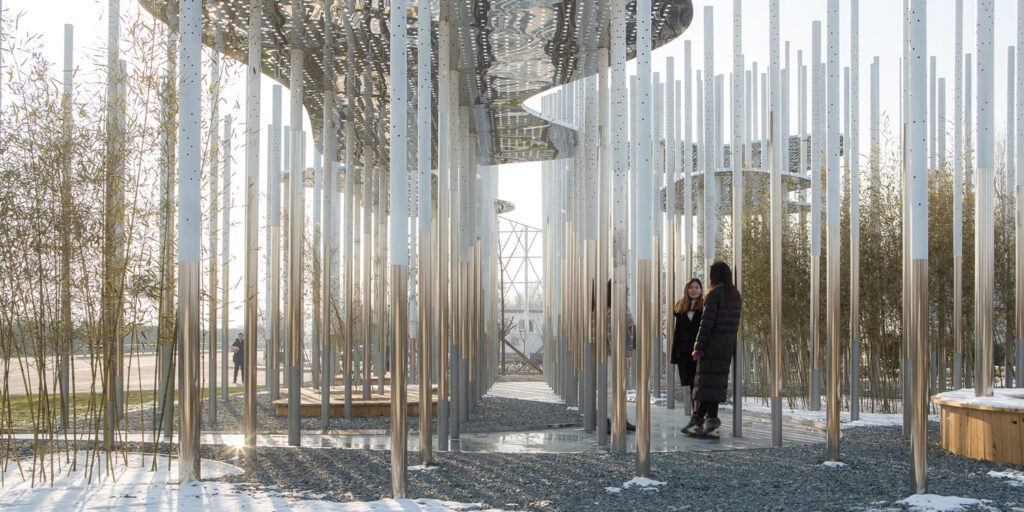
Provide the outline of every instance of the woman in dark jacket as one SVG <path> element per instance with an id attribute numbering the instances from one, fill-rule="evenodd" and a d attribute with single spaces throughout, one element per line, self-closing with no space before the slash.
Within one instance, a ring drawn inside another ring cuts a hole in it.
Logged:
<path id="1" fill-rule="evenodd" d="M 703 286 L 700 280 L 696 278 L 692 278 L 686 283 L 684 295 L 674 306 L 674 314 L 675 320 L 672 351 L 671 352 L 671 364 L 677 365 L 681 386 L 692 388 L 696 369 L 696 363 L 691 356 L 700 324 L 703 307 Z"/>
<path id="2" fill-rule="evenodd" d="M 718 429 L 721 423 L 718 417 L 718 405 L 726 400 L 731 366 L 741 317 L 742 305 L 741 295 L 733 283 L 730 266 L 723 262 L 716 262 L 709 268 L 710 288 L 705 298 L 704 308 L 692 356 L 696 363 L 696 371 L 692 396 L 697 405 L 690 422 L 682 431 L 688 435 L 707 438 L 718 438 Z"/>

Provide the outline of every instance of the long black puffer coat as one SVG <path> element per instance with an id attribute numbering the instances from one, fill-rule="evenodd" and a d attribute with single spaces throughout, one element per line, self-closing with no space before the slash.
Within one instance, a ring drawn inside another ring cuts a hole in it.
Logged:
<path id="1" fill-rule="evenodd" d="M 702 310 L 696 310 L 691 320 L 687 313 L 673 313 L 675 320 L 673 343 L 670 362 L 678 367 L 681 386 L 693 386 L 696 369 L 696 364 L 691 355 L 693 351 L 702 316 Z"/>
<path id="2" fill-rule="evenodd" d="M 703 353 L 703 357 L 697 361 L 696 374 L 693 393 L 693 398 L 700 401 L 717 402 L 726 402 L 731 364 L 734 354 L 742 308 L 742 300 L 737 290 L 731 304 L 726 304 L 725 290 L 720 287 L 714 287 L 706 296 L 703 313 L 694 349 Z"/>

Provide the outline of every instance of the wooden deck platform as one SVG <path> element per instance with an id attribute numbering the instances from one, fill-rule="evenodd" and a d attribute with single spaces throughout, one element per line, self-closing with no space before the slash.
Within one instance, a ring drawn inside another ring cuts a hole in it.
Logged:
<path id="1" fill-rule="evenodd" d="M 369 400 L 363 400 L 361 390 L 354 390 L 353 397 L 353 416 L 388 416 L 391 412 L 391 400 L 390 389 L 385 389 L 385 394 L 378 394 L 374 392 Z M 321 417 L 321 395 L 317 390 L 302 388 L 300 398 L 300 416 L 305 417 Z M 332 387 L 330 399 L 330 417 L 344 417 L 344 388 Z M 420 399 L 418 389 L 410 386 L 407 394 L 408 400 L 407 411 L 409 415 L 418 415 Z M 280 391 L 282 398 L 274 401 L 276 416 L 281 417 L 286 417 L 288 413 L 288 390 L 284 389 Z M 432 412 L 436 413 L 437 398 L 436 392 L 431 395 L 433 405 Z"/>
<path id="2" fill-rule="evenodd" d="M 1018 465 L 1024 465 L 1024 389 L 996 389 L 994 397 L 975 397 L 972 389 L 942 393 L 934 396 L 931 401 L 940 406 L 941 438 L 943 448 L 953 453 L 971 458 Z"/>
<path id="3" fill-rule="evenodd" d="M 334 385 L 337 386 L 344 386 L 344 374 L 339 374 L 335 376 Z M 371 386 L 377 386 L 379 379 L 377 375 L 371 373 L 370 380 Z M 391 382 L 391 376 L 390 372 L 386 372 L 384 378 L 384 385 L 389 386 Z M 354 388 L 362 385 L 356 383 L 361 381 L 358 379 L 354 379 L 353 384 Z"/>

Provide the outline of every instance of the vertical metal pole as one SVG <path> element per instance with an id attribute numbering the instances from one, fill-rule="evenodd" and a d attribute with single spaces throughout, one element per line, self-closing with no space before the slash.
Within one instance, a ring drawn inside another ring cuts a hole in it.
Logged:
<path id="1" fill-rule="evenodd" d="M 438 199 L 437 216 L 438 224 L 436 261 L 438 273 L 435 285 L 434 300 L 439 306 L 449 304 L 449 267 L 450 263 L 449 242 L 450 217 L 449 206 L 451 168 L 453 161 L 452 115 L 451 111 L 452 95 L 450 68 L 450 24 L 449 17 L 451 1 L 441 0 L 438 28 L 437 68 L 438 98 Z M 438 450 L 448 450 L 449 424 L 449 307 L 436 307 L 438 359 Z"/>
<path id="2" fill-rule="evenodd" d="M 771 391 L 772 447 L 782 446 L 782 374 L 781 370 L 782 358 L 782 206 L 783 199 L 781 158 L 783 142 L 781 138 L 781 92 L 779 54 L 779 0 L 771 0 L 769 10 L 769 19 L 770 85 L 768 90 L 770 97 L 770 132 L 767 137 L 770 147 L 770 201 L 771 251 L 770 262 L 771 284 L 771 331 L 772 335 L 771 364 Z"/>
<path id="3" fill-rule="evenodd" d="M 372 311 L 371 307 L 372 293 L 371 269 L 373 268 L 372 241 L 373 175 L 373 147 L 365 144 L 362 149 L 363 158 L 362 185 L 362 235 L 361 240 L 362 294 L 361 335 L 363 343 L 362 363 L 363 377 L 362 390 L 363 400 L 371 400 L 371 357 Z M 363 71 L 362 90 L 364 107 L 364 141 L 374 141 L 372 120 L 373 112 L 373 84 L 371 76 L 371 70 L 368 65 Z M 378 378 L 383 379 L 383 375 L 378 372 Z"/>
<path id="4" fill-rule="evenodd" d="M 611 132 L 611 96 L 609 88 L 609 47 L 598 48 L 599 128 L 600 161 L 597 169 L 600 174 L 599 181 L 599 202 L 598 206 L 599 224 L 597 233 L 598 271 L 595 286 L 595 308 L 597 364 L 597 406 L 596 423 L 598 446 L 604 446 L 608 444 L 609 431 L 607 426 L 609 419 L 608 400 L 609 346 L 608 304 L 611 299 L 606 284 L 610 277 L 609 249 L 614 237 L 609 237 L 610 221 L 615 221 L 610 214 L 610 188 L 614 162 Z M 549 274 L 545 273 L 544 280 L 548 279 Z M 611 369 L 614 379 L 614 368 Z"/>
<path id="5" fill-rule="evenodd" d="M 651 0 L 637 0 L 636 24 L 637 38 L 637 104 L 638 110 L 637 201 L 646 211 L 639 209 L 636 226 L 638 244 L 636 248 L 637 260 L 637 316 L 638 320 L 637 347 L 638 369 L 636 389 L 637 428 L 636 435 L 636 464 L 635 471 L 638 476 L 647 476 L 650 472 L 650 404 L 649 389 L 650 363 L 650 340 L 652 336 L 651 316 L 648 312 L 651 280 L 652 237 L 650 211 L 646 206 L 651 204 L 650 190 L 651 170 L 651 64 Z M 710 19 L 711 7 L 705 7 L 705 16 Z"/>
<path id="6" fill-rule="evenodd" d="M 674 304 L 677 296 L 676 287 L 678 260 L 676 231 L 676 145 L 677 137 L 676 128 L 677 120 L 675 115 L 677 102 L 674 57 L 668 56 L 665 62 L 666 69 L 665 100 L 667 116 L 665 124 L 665 177 L 665 210 L 667 223 L 665 231 L 665 296 L 663 314 L 664 327 L 666 338 L 666 355 L 664 369 L 664 374 L 666 385 L 666 409 L 675 409 L 675 390 L 674 377 L 675 367 L 671 362 L 672 347 L 674 343 Z"/>
<path id="7" fill-rule="evenodd" d="M 71 251 L 70 228 L 66 225 L 71 217 L 71 194 L 70 183 L 72 172 L 72 159 L 69 151 L 65 155 L 62 163 L 61 196 L 61 210 L 65 225 L 60 229 L 61 233 L 61 337 L 59 375 L 61 429 L 67 432 L 69 425 L 69 413 L 71 396 L 70 385 L 70 367 L 73 344 L 71 306 L 71 274 L 70 267 Z M 73 24 L 64 24 L 64 63 L 62 109 L 63 120 L 63 141 L 68 149 L 72 143 L 73 113 L 72 101 L 74 70 L 73 44 L 74 32 Z M 2 27 L 2 5 L 0 5 L 0 27 Z"/>
<path id="8" fill-rule="evenodd" d="M 391 366 L 391 413 L 392 427 L 391 466 L 393 495 L 396 499 L 405 498 L 406 490 L 407 411 L 406 354 L 408 335 L 407 313 L 408 223 L 407 215 L 408 201 L 408 56 L 407 26 L 408 0 L 393 0 L 389 18 L 390 40 L 390 105 L 391 109 L 390 144 L 390 183 L 391 209 L 389 223 L 391 240 L 390 247 L 391 297 L 394 343 Z M 383 378 L 383 368 L 378 373 L 381 383 Z"/>
<path id="9" fill-rule="evenodd" d="M 994 0 L 977 0 L 977 84 L 978 103 L 977 118 L 977 157 L 975 235 L 975 327 L 976 331 L 975 356 L 975 396 L 993 396 L 993 346 L 994 328 L 993 305 L 994 271 L 994 109 L 992 104 L 994 97 L 994 35 Z"/>
<path id="10" fill-rule="evenodd" d="M 336 203 L 337 191 L 338 131 L 335 121 L 336 111 L 335 106 L 336 84 L 334 68 L 333 0 L 324 0 L 323 28 L 324 46 L 323 71 L 324 75 L 322 140 L 323 156 L 322 170 L 323 174 L 322 223 L 326 239 L 322 246 L 322 281 L 320 321 L 321 358 L 320 367 L 321 427 L 326 432 L 330 426 L 331 389 L 336 373 L 334 369 L 335 356 L 338 345 L 333 322 L 336 300 L 334 288 L 335 262 L 337 254 Z"/>
<path id="11" fill-rule="evenodd" d="M 963 43 L 963 0 L 955 0 L 954 98 L 953 187 L 953 262 L 954 266 L 953 303 L 953 333 L 954 343 L 953 366 L 953 389 L 961 389 L 964 383 L 963 376 L 963 260 L 962 256 L 963 246 L 962 236 L 963 214 L 963 172 L 965 155 L 964 150 L 964 97 L 963 84 L 964 66 Z M 1024 14 L 1022 9 L 1019 14 Z"/>
<path id="12" fill-rule="evenodd" d="M 662 222 L 662 202 L 660 196 L 664 175 L 663 127 L 664 123 L 664 89 L 659 73 L 652 73 L 652 127 L 651 180 L 650 185 L 652 202 L 644 206 L 650 211 L 652 236 L 652 276 L 650 301 L 651 329 L 651 387 L 652 395 L 657 398 L 661 398 L 661 335 L 662 325 L 660 321 L 661 284 L 662 280 L 661 250 L 663 245 Z"/>
<path id="13" fill-rule="evenodd" d="M 626 453 L 626 399 L 625 395 L 626 381 L 626 302 L 628 245 L 627 174 L 629 165 L 627 158 L 627 129 L 626 26 L 625 0 L 613 0 L 611 7 L 610 33 L 611 37 L 610 59 L 612 67 L 611 76 L 611 98 L 614 103 L 611 127 L 612 131 L 614 169 L 612 264 L 612 346 L 614 352 L 612 430 L 612 453 L 621 454 Z"/>
<path id="14" fill-rule="evenodd" d="M 582 220 L 582 234 L 583 248 L 582 256 L 583 286 L 586 306 L 581 309 L 583 324 L 583 367 L 581 373 L 582 381 L 580 389 L 584 399 L 580 405 L 584 415 L 584 432 L 593 432 L 596 427 L 596 360 L 595 356 L 596 314 L 599 310 L 596 306 L 591 309 L 589 302 L 593 296 L 596 302 L 596 262 L 598 213 L 597 208 L 597 175 L 599 167 L 599 136 L 598 132 L 599 112 L 597 73 L 597 54 L 589 48 L 585 53 L 584 101 L 583 145 L 582 149 L 584 178 L 581 197 L 585 214 Z M 596 13 L 591 12 L 586 23 L 596 19 Z"/>
<path id="15" fill-rule="evenodd" d="M 116 279 L 114 274 L 116 267 L 116 254 L 119 243 L 119 230 L 117 190 L 124 183 L 117 179 L 120 154 L 116 120 L 118 116 L 118 87 L 122 79 L 119 70 L 120 0 L 108 0 L 108 24 L 106 122 L 107 135 L 106 146 L 107 159 L 105 173 L 105 213 L 103 269 L 104 277 L 101 322 L 105 364 L 103 439 L 105 452 L 112 452 L 114 448 L 115 427 L 119 417 L 117 395 L 119 368 L 120 341 L 118 325 L 119 321 Z M 198 304 L 196 304 L 196 314 L 198 317 Z M 186 275 L 180 274 L 183 281 Z"/>
<path id="16" fill-rule="evenodd" d="M 1024 137 L 1013 130 L 1016 160 L 1015 165 L 1016 176 L 1015 199 L 1015 307 L 1015 355 L 1015 371 L 1016 379 L 1015 386 L 1019 388 L 1024 387 Z M 1016 67 L 1017 73 L 1016 90 L 1016 130 L 1024 129 L 1024 0 L 1017 1 Z M 959 145 L 953 151 L 959 151 Z"/>
<path id="17" fill-rule="evenodd" d="M 702 227 L 704 232 L 703 251 L 704 260 L 703 275 L 706 281 L 711 264 L 715 261 L 716 255 L 717 208 L 716 158 L 717 153 L 716 144 L 714 118 L 715 106 L 714 37 L 713 6 L 705 6 L 704 11 L 704 98 L 704 152 L 701 159 L 703 170 L 703 212 Z"/>
<path id="18" fill-rule="evenodd" d="M 741 0 L 733 0 L 733 65 L 732 94 L 733 98 L 732 113 L 733 118 L 732 129 L 731 159 L 732 177 L 732 214 L 733 264 L 734 284 L 738 289 L 743 290 L 743 236 L 745 191 L 740 149 L 743 142 L 744 126 L 744 59 L 742 51 L 742 9 Z M 742 324 L 736 340 L 732 374 L 733 386 L 733 406 L 732 423 L 733 437 L 742 437 L 743 395 L 743 359 L 744 349 Z"/>
<path id="19" fill-rule="evenodd" d="M 694 204 L 693 195 L 694 145 L 692 125 L 693 85 L 692 56 L 692 48 L 691 41 L 684 41 L 684 80 L 683 137 L 685 144 L 683 155 L 683 197 L 682 201 L 683 217 L 683 242 L 685 257 L 682 273 L 685 281 L 693 277 L 693 222 Z M 684 405 L 688 412 L 690 408 L 689 387 L 687 387 L 688 394 Z"/>
<path id="20" fill-rule="evenodd" d="M 812 26 L 812 125 L 810 167 L 811 190 L 810 249 L 810 360 L 809 410 L 817 411 L 821 408 L 820 331 L 821 232 L 821 194 L 824 148 L 824 82 L 821 52 L 821 21 L 813 21 Z"/>
<path id="21" fill-rule="evenodd" d="M 860 116 L 859 87 L 859 0 L 851 0 L 850 7 L 850 104 L 846 106 L 850 121 L 848 135 L 849 143 L 844 150 L 849 155 L 850 171 L 850 279 L 850 316 L 851 320 L 850 331 L 851 338 L 850 359 L 850 410 L 852 422 L 859 419 L 860 349 L 860 210 L 859 122 Z"/>
<path id="22" fill-rule="evenodd" d="M 178 191 L 179 213 L 178 217 L 179 233 L 178 245 L 179 279 L 178 295 L 182 374 L 179 414 L 180 432 L 178 477 L 181 485 L 200 479 L 200 395 L 199 384 L 200 318 L 199 314 L 200 288 L 200 224 L 201 220 L 200 193 L 200 168 L 201 62 L 201 0 L 180 0 L 180 63 L 179 86 L 178 172 L 180 177 Z"/>
<path id="23" fill-rule="evenodd" d="M 827 133 L 826 158 L 827 177 L 826 181 L 827 229 L 826 303 L 827 307 L 826 324 L 828 339 L 828 370 L 826 410 L 827 426 L 826 460 L 838 461 L 840 457 L 840 388 L 839 377 L 840 351 L 839 345 L 841 312 L 840 295 L 840 188 L 841 180 L 839 122 L 840 104 L 839 67 L 839 0 L 828 0 L 827 45 L 828 52 L 826 100 L 828 104 L 826 125 Z"/>
<path id="24" fill-rule="evenodd" d="M 223 355 L 222 360 L 222 393 L 225 400 L 228 391 L 227 368 L 227 356 L 229 348 L 229 318 L 230 304 L 229 300 L 230 266 L 230 216 L 231 198 L 230 193 L 232 120 L 230 115 L 225 115 L 224 120 L 223 142 L 222 146 L 224 150 L 223 156 L 224 160 L 222 169 L 223 177 L 222 201 L 221 219 L 222 233 L 221 264 L 223 279 L 221 286 L 221 299 L 220 303 L 221 311 L 221 342 Z M 216 396 L 211 377 L 210 399 L 213 403 Z M 210 292 L 213 296 L 216 292 L 216 288 L 211 288 Z M 211 418 L 210 424 L 214 423 L 215 419 Z M 211 334 L 211 344 L 214 338 Z M 215 371 L 211 369 L 211 376 Z M 214 366 L 213 360 L 210 366 Z"/>
<path id="25" fill-rule="evenodd" d="M 913 287 L 911 300 L 912 308 L 910 330 L 912 352 L 912 418 L 911 443 L 913 466 L 912 480 L 914 493 L 927 493 L 927 468 L 928 365 L 929 308 L 928 295 L 928 163 L 926 159 L 928 147 L 927 81 L 925 59 L 927 52 L 927 16 L 925 0 L 913 0 L 910 12 L 910 92 L 908 146 L 909 167 L 909 202 L 912 206 L 910 227 L 912 268 L 911 281 Z M 979 16 L 983 13 L 979 7 Z"/>
<path id="26" fill-rule="evenodd" d="M 911 428 L 911 407 L 909 406 L 911 397 L 910 376 L 912 369 L 910 365 L 910 354 L 911 294 L 912 290 L 910 256 L 910 211 L 909 194 L 902 194 L 902 261 L 902 277 L 903 283 L 902 292 L 902 325 L 907 327 L 902 330 L 903 345 L 901 349 L 902 361 L 901 374 L 902 385 L 903 433 L 909 437 Z M 901 139 L 902 161 L 901 177 L 903 190 L 908 190 L 908 153 L 909 143 L 907 139 L 910 101 L 909 90 L 910 46 L 910 0 L 904 0 L 903 32 L 904 36 L 903 47 L 901 90 L 902 94 L 900 135 Z"/>
<path id="27" fill-rule="evenodd" d="M 256 407 L 257 325 L 258 309 L 257 294 L 259 250 L 257 241 L 259 220 L 259 185 L 258 181 L 260 169 L 259 149 L 260 139 L 260 91 L 262 47 L 261 27 L 263 3 L 259 0 L 250 0 L 250 8 L 248 34 L 248 63 L 246 89 L 246 150 L 245 157 L 246 173 L 245 224 L 246 234 L 244 287 L 246 291 L 244 307 L 245 381 L 245 410 L 243 428 L 246 448 L 255 448 L 256 424 Z M 279 87 L 275 91 L 276 118 L 280 115 Z M 276 180 L 272 186 L 277 189 Z"/>
<path id="28" fill-rule="evenodd" d="M 209 320 L 207 338 L 208 344 L 208 392 L 207 399 L 210 425 L 215 425 L 217 416 L 217 394 L 216 390 L 217 380 L 217 345 L 219 328 L 217 318 L 219 310 L 218 305 L 218 254 L 217 241 L 218 235 L 219 197 L 221 193 L 218 174 L 220 164 L 219 141 L 218 136 L 220 119 L 219 110 L 221 81 L 220 74 L 220 56 L 223 49 L 223 40 L 221 26 L 217 23 L 214 29 L 216 49 L 211 53 L 210 120 L 210 136 L 209 205 L 208 225 L 209 247 L 209 286 L 207 291 L 209 311 Z M 229 230 L 229 224 L 224 224 L 224 234 Z M 231 158 L 228 152 L 225 161 Z M 225 202 L 224 211 L 229 206 Z M 224 388 L 228 386 L 226 377 Z M 225 182 L 224 190 L 228 189 Z"/>
<path id="29" fill-rule="evenodd" d="M 344 231 L 344 335 L 345 342 L 344 353 L 344 417 L 351 420 L 353 413 L 353 382 L 355 342 L 353 338 L 356 332 L 353 324 L 355 320 L 355 284 L 358 277 L 358 269 L 354 264 L 354 250 L 355 240 L 359 226 L 355 219 L 358 212 L 358 197 L 355 193 L 356 182 L 354 102 L 357 94 L 354 83 L 354 38 L 349 18 L 353 4 L 350 0 L 346 6 L 347 10 L 341 17 L 345 33 L 346 45 L 345 71 L 353 80 L 345 79 L 345 96 L 347 103 L 344 113 L 344 164 L 345 168 L 344 189 L 345 196 L 344 207 L 345 226 Z"/>
<path id="30" fill-rule="evenodd" d="M 431 55 L 432 49 L 430 0 L 418 0 L 417 13 L 417 88 L 418 92 L 417 115 L 417 160 L 419 176 L 418 214 L 419 218 L 418 294 L 420 345 L 420 383 L 419 387 L 420 449 L 420 463 L 426 465 L 432 462 L 432 438 L 431 433 L 432 403 L 431 382 L 432 378 L 431 357 L 434 343 L 432 321 L 433 310 L 432 289 L 434 277 L 433 270 L 436 264 L 431 258 L 431 213 L 432 191 L 431 179 L 433 136 L 432 129 L 432 97 L 431 93 L 432 77 Z"/>
<path id="31" fill-rule="evenodd" d="M 176 202 L 173 196 L 175 187 L 175 149 L 177 100 L 175 96 L 177 64 L 177 8 L 175 3 L 173 8 L 169 5 L 166 12 L 169 22 L 166 45 L 167 60 L 161 100 L 160 160 L 161 176 L 161 216 L 161 249 L 160 258 L 161 290 L 158 325 L 158 386 L 160 425 L 157 429 L 162 432 L 164 439 L 170 440 L 175 418 L 172 412 L 174 407 L 173 392 L 175 384 L 172 353 L 176 344 L 173 282 L 174 278 L 173 262 L 175 245 L 174 236 L 176 222 L 172 220 Z"/>
<path id="32" fill-rule="evenodd" d="M 300 429 L 302 376 L 303 372 L 302 364 L 304 332 L 304 280 L 303 275 L 305 254 L 303 241 L 305 229 L 303 125 L 304 73 L 304 52 L 302 48 L 305 14 L 305 8 L 302 0 L 292 0 L 292 14 L 289 34 L 291 43 L 289 88 L 291 92 L 290 117 L 291 162 L 289 176 L 289 258 L 288 305 L 289 309 L 287 373 L 288 377 L 288 445 L 298 447 L 301 443 Z"/>

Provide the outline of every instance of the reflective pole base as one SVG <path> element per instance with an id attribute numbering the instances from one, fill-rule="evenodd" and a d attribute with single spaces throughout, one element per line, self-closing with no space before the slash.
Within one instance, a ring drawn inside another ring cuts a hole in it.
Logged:
<path id="1" fill-rule="evenodd" d="M 859 371 L 860 351 L 860 341 L 854 338 L 851 342 L 850 369 L 850 420 L 855 421 L 859 420 L 859 387 L 860 375 Z"/>
<path id="2" fill-rule="evenodd" d="M 776 448 L 781 447 L 783 442 L 782 429 L 782 397 L 772 397 L 770 401 L 772 425 L 772 447 Z"/>
<path id="3" fill-rule="evenodd" d="M 964 381 L 963 376 L 963 353 L 958 352 L 953 355 L 953 389 L 958 390 L 963 388 Z M 1018 354 L 1021 354 L 1021 346 L 1018 344 Z M 1020 373 L 1018 373 L 1018 378 L 1020 377 Z"/>
<path id="4" fill-rule="evenodd" d="M 812 411 L 820 411 L 821 407 L 821 372 L 820 368 L 812 368 L 811 373 L 809 404 L 808 409 Z"/>
<path id="5" fill-rule="evenodd" d="M 639 321 L 636 348 L 637 346 L 638 370 L 636 381 L 636 459 L 635 472 L 637 476 L 648 476 L 650 472 L 650 394 L 649 390 L 651 369 L 651 315 L 649 310 L 651 306 L 647 300 L 637 300 L 637 317 Z M 639 260 L 637 264 L 637 297 L 650 297 L 652 263 L 648 260 Z"/>
<path id="6" fill-rule="evenodd" d="M 391 292 L 393 331 L 394 336 L 391 366 L 391 407 L 392 431 L 391 465 L 393 496 L 398 500 L 406 497 L 407 453 L 407 385 L 406 380 L 407 366 L 406 357 L 408 338 L 408 312 L 407 287 L 400 284 L 407 283 L 407 268 L 403 265 L 392 265 L 390 270 L 392 287 Z M 429 401 L 429 391 L 421 395 L 421 404 L 424 399 Z M 421 418 L 429 431 L 429 417 Z M 378 374 L 383 376 L 383 370 Z"/>

